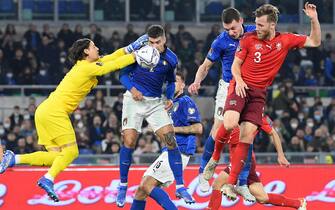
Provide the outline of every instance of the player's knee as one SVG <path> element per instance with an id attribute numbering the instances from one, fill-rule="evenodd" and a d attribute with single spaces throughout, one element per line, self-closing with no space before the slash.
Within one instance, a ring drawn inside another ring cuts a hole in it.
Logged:
<path id="1" fill-rule="evenodd" d="M 255 197 L 258 203 L 265 204 L 269 203 L 268 202 L 268 196 L 266 195 L 255 195 Z"/>
<path id="2" fill-rule="evenodd" d="M 72 160 L 76 159 L 79 155 L 79 151 L 77 145 L 71 145 L 73 146 L 66 147 L 62 149 L 63 156 L 64 155 L 70 157 L 71 157 Z"/>
<path id="3" fill-rule="evenodd" d="M 149 195 L 151 191 L 151 187 L 145 184 L 146 183 L 141 183 L 139 187 L 138 188 L 138 192 L 142 199 L 143 198 L 144 198 Z"/>
<path id="4" fill-rule="evenodd" d="M 123 135 L 123 142 L 124 146 L 126 146 L 128 148 L 135 148 L 136 144 L 137 134 L 129 133 L 130 132 L 125 132 Z"/>
<path id="5" fill-rule="evenodd" d="M 177 145 L 175 137 L 174 132 L 168 132 L 165 134 L 163 134 L 163 141 L 167 146 L 170 149 L 177 147 Z"/>

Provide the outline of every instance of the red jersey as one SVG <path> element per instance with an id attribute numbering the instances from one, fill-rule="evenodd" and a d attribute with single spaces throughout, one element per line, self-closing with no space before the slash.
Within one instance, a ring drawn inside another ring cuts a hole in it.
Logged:
<path id="1" fill-rule="evenodd" d="M 255 136 L 258 134 L 259 130 L 261 130 L 270 135 L 272 131 L 272 125 L 273 123 L 269 116 L 266 115 L 262 117 L 262 123 L 263 123 L 261 127 L 256 131 Z M 232 146 L 238 144 L 240 135 L 240 131 L 239 127 L 237 127 L 231 132 L 229 141 L 227 142 Z"/>
<path id="2" fill-rule="evenodd" d="M 236 52 L 235 56 L 236 56 L 244 61 L 241 67 L 241 74 L 242 78 L 247 85 L 252 87 L 259 88 L 263 89 L 271 85 L 276 75 L 285 59 L 287 54 L 290 49 L 295 48 L 302 48 L 306 40 L 307 36 L 303 35 L 299 35 L 290 33 L 282 33 L 276 32 L 275 37 L 271 40 L 262 40 L 258 39 L 256 31 L 251 33 L 246 33 L 240 41 L 240 45 Z"/>

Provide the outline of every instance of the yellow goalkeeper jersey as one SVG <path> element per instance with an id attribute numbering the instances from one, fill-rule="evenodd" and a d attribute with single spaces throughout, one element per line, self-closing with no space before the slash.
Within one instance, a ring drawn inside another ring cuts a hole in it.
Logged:
<path id="1" fill-rule="evenodd" d="M 97 85 L 98 81 L 96 77 L 121 69 L 135 62 L 133 55 L 129 54 L 125 55 L 123 48 L 122 48 L 109 55 L 105 56 L 101 58 L 95 62 L 89 62 L 85 60 L 78 61 L 65 76 L 58 86 L 57 86 L 56 90 L 52 92 L 47 100 L 53 104 L 51 108 L 62 109 L 68 113 L 72 113 L 76 109 L 79 104 L 92 89 Z"/>

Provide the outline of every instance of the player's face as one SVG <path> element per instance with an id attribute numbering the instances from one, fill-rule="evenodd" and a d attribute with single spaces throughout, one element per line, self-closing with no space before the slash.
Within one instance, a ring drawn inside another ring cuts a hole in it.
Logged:
<path id="1" fill-rule="evenodd" d="M 161 36 L 156 38 L 149 37 L 149 45 L 155 48 L 161 53 L 165 50 L 166 37 L 165 36 Z"/>
<path id="2" fill-rule="evenodd" d="M 88 55 L 87 58 L 92 61 L 95 61 L 99 59 L 99 48 L 95 46 L 94 42 L 91 41 L 89 47 L 83 51 Z"/>
<path id="3" fill-rule="evenodd" d="M 239 21 L 234 20 L 230 23 L 229 24 L 223 23 L 223 26 L 224 30 L 228 32 L 229 36 L 230 36 L 235 39 L 237 39 L 242 35 L 243 29 L 242 27 L 243 21 L 242 17 Z"/>
<path id="4" fill-rule="evenodd" d="M 181 77 L 177 75 L 176 77 L 175 88 L 175 94 L 180 94 L 178 93 L 182 92 L 185 87 L 185 83 L 184 82 L 181 78 Z"/>
<path id="5" fill-rule="evenodd" d="M 255 21 L 256 25 L 256 30 L 258 38 L 261 40 L 269 39 L 271 36 L 271 31 L 274 31 L 275 29 L 275 23 L 271 22 L 268 22 L 267 17 L 268 16 L 264 15 L 260 17 L 256 17 Z"/>

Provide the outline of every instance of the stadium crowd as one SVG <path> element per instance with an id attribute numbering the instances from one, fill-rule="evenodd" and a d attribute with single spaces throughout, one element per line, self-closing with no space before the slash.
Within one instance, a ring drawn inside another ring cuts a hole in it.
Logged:
<path id="1" fill-rule="evenodd" d="M 335 152 L 335 99 L 332 99 L 329 105 L 323 104 L 319 97 L 314 98 L 314 106 L 308 106 L 305 98 L 294 91 L 293 86 L 333 86 L 335 82 L 334 64 L 335 60 L 335 44 L 330 33 L 326 35 L 321 47 L 317 48 L 295 50 L 289 54 L 271 91 L 268 95 L 268 106 L 266 110 L 274 121 L 273 125 L 281 135 L 284 151 L 299 152 L 316 152 L 320 151 Z M 101 32 L 101 28 L 94 24 L 90 25 L 88 34 L 83 34 L 83 27 L 77 24 L 73 30 L 65 23 L 55 35 L 47 24 L 43 25 L 42 31 L 38 31 L 36 26 L 31 24 L 25 34 L 17 34 L 14 25 L 8 24 L 4 31 L 0 35 L 0 84 L 7 85 L 58 84 L 70 68 L 67 58 L 68 49 L 74 40 L 84 37 L 91 38 L 100 49 L 100 54 L 107 54 L 137 39 L 142 32 L 136 33 L 131 23 L 127 27 L 127 32 L 122 36 L 118 31 L 114 31 L 110 37 L 104 37 Z M 93 99 L 86 99 L 84 104 L 73 113 L 72 118 L 81 154 L 113 154 L 119 152 L 121 143 L 120 128 L 123 95 L 121 91 L 113 105 L 106 103 L 103 91 L 96 90 Z M 177 33 L 171 33 L 171 25 L 167 24 L 165 28 L 169 47 L 179 56 L 179 68 L 185 75 L 187 85 L 193 82 L 197 68 L 202 62 L 212 42 L 220 32 L 220 26 L 216 24 L 212 26 L 211 30 L 203 40 L 196 40 L 184 25 L 179 25 Z M 28 107 L 15 106 L 11 115 L 0 122 L 0 133 L 1 143 L 18 154 L 33 152 L 41 149 L 37 144 L 37 138 L 34 126 L 34 112 L 37 106 L 35 99 L 31 97 Z M 160 151 L 161 146 L 152 131 L 144 124 L 143 132 L 138 141 L 134 154 L 155 153 Z M 273 152 L 274 148 L 265 135 L 260 133 L 255 142 L 255 152 Z M 212 119 L 202 119 L 205 131 L 198 139 L 196 152 L 201 153 L 212 124 Z M 204 81 L 203 85 L 217 85 L 220 69 L 220 64 L 216 64 Z M 117 74 L 110 74 L 99 80 L 99 84 L 118 85 L 119 83 Z"/>

